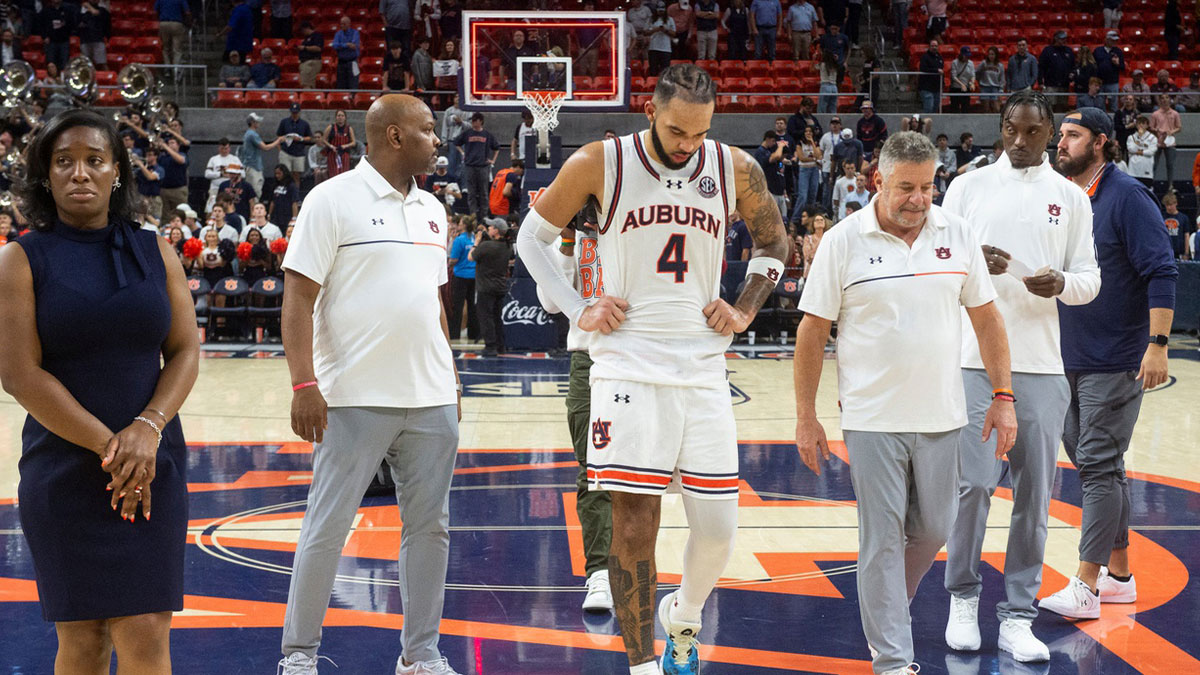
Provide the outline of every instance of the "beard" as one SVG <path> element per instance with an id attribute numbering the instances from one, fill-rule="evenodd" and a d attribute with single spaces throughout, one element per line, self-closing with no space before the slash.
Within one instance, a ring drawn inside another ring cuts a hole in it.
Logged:
<path id="1" fill-rule="evenodd" d="M 1061 151 L 1056 159 L 1055 166 L 1061 174 L 1069 178 L 1077 176 L 1084 172 L 1087 168 L 1093 164 L 1096 158 L 1096 154 L 1094 148 L 1089 144 L 1083 154 L 1074 157 L 1070 156 L 1063 156 Z"/>
<path id="2" fill-rule="evenodd" d="M 671 159 L 669 154 L 664 147 L 658 134 L 657 135 L 656 122 L 651 125 L 651 138 L 653 147 L 661 162 L 664 166 L 671 170 L 678 170 L 684 168 L 690 161 L 696 151 L 694 151 L 682 162 L 676 162 Z"/>

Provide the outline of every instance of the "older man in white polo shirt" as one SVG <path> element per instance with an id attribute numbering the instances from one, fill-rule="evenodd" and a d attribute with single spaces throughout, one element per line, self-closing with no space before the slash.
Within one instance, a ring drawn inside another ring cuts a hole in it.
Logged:
<path id="1" fill-rule="evenodd" d="M 396 675 L 457 675 L 437 650 L 448 557 L 448 498 L 457 448 L 460 392 L 438 287 L 447 281 L 446 216 L 440 201 L 417 187 L 413 176 L 432 172 L 438 145 L 432 114 L 424 103 L 410 96 L 388 95 L 372 104 L 365 121 L 370 153 L 355 169 L 314 187 L 301 209 L 283 266 L 286 272 L 282 332 L 293 386 L 292 427 L 299 436 L 314 443 L 313 478 L 296 552 L 282 641 L 284 675 L 315 675 L 323 618 L 331 595 L 341 551 L 366 487 L 385 458 L 392 470 L 403 524 L 399 558 L 399 585 L 405 618 Z"/>
<path id="2" fill-rule="evenodd" d="M 916 672 L 908 604 L 950 532 L 957 506 L 959 430 L 968 423 L 959 360 L 961 345 L 961 308 L 966 306 L 991 383 L 998 389 L 1010 389 L 1008 346 L 1003 321 L 993 302 L 996 296 L 979 245 L 961 220 L 931 204 L 937 151 L 927 137 L 915 132 L 902 132 L 890 137 L 882 147 L 876 182 L 879 194 L 864 208 L 828 231 L 818 248 L 799 306 L 805 314 L 798 331 L 794 363 L 797 406 L 797 446 L 806 465 L 820 474 L 819 451 L 827 460 L 830 456 L 823 427 L 817 419 L 815 401 L 823 364 L 823 349 L 833 321 L 838 321 L 838 377 L 843 429 L 858 506 L 859 540 L 858 593 L 861 618 L 876 673 L 899 675 Z M 998 453 L 1012 446 L 1017 424 L 1010 395 L 993 399 L 984 423 L 983 436 L 998 432 Z"/>

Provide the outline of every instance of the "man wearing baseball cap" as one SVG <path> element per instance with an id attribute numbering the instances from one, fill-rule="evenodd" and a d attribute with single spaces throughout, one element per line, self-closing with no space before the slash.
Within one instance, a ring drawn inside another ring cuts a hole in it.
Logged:
<path id="1" fill-rule="evenodd" d="M 1082 521 L 1078 570 L 1065 587 L 1038 603 L 1041 608 L 1075 619 L 1099 618 L 1101 602 L 1128 603 L 1136 601 L 1136 585 L 1128 562 L 1130 497 L 1123 461 L 1139 412 L 1143 391 L 1165 383 L 1168 374 L 1167 337 L 1171 328 L 1178 270 L 1155 196 L 1144 185 L 1115 167 L 1116 146 L 1108 141 L 1114 133 L 1109 115 L 1096 108 L 1082 108 L 1068 114 L 1060 124 L 1061 138 L 1057 147 L 1057 168 L 1090 196 L 1093 213 L 1093 233 L 1102 282 L 1098 297 L 1086 306 L 1059 306 L 1062 358 L 1071 394 L 1062 441 L 1082 483 Z"/>
<path id="2" fill-rule="evenodd" d="M 1095 48 L 1094 55 L 1097 66 L 1097 75 L 1102 82 L 1100 92 L 1105 95 L 1105 111 L 1116 107 L 1116 95 L 1118 91 L 1120 78 L 1125 69 L 1124 54 L 1117 44 L 1119 33 L 1114 30 L 1109 30 L 1105 38 L 1105 44 Z"/>
<path id="3" fill-rule="evenodd" d="M 1043 92 L 1049 99 L 1055 111 L 1065 111 L 1068 106 L 1072 71 L 1075 67 L 1076 55 L 1073 49 L 1066 44 L 1068 36 L 1066 31 L 1060 29 L 1053 34 L 1053 43 L 1044 47 L 1040 55 L 1038 73 Z"/>
<path id="4" fill-rule="evenodd" d="M 503 328 L 500 317 L 501 306 L 508 289 L 508 265 L 513 256 L 513 249 L 506 239 L 508 225 L 504 218 L 492 216 L 482 220 L 487 227 L 486 234 L 481 231 L 476 235 L 476 245 L 467 255 L 475 264 L 477 316 L 485 346 L 482 355 L 495 356 L 504 351 Z"/>
<path id="5" fill-rule="evenodd" d="M 856 127 L 856 136 L 861 143 L 864 159 L 869 162 L 877 144 L 881 145 L 888 137 L 887 125 L 882 118 L 875 115 L 873 104 L 870 100 L 865 100 L 862 104 L 860 109 L 861 115 Z"/>
<path id="6" fill-rule="evenodd" d="M 276 133 L 277 137 L 284 139 L 281 148 L 278 159 L 279 163 L 298 177 L 303 175 L 306 169 L 306 161 L 307 149 L 312 140 L 312 133 L 309 123 L 300 117 L 301 109 L 299 103 L 293 102 L 290 106 L 290 116 L 280 120 Z"/>
<path id="7" fill-rule="evenodd" d="M 247 117 L 247 130 L 243 137 L 243 144 L 239 154 L 246 177 L 246 181 L 253 187 L 256 194 L 261 193 L 262 186 L 264 181 L 263 171 L 262 152 L 277 148 L 282 140 L 282 136 L 269 143 L 264 142 L 258 131 L 258 125 L 264 118 L 257 113 L 251 112 Z"/>

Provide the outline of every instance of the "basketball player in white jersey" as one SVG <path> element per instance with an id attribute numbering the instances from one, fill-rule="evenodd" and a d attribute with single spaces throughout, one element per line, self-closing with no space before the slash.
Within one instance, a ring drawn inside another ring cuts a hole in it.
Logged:
<path id="1" fill-rule="evenodd" d="M 723 356 L 734 334 L 746 329 L 779 280 L 788 248 L 782 220 L 757 161 L 741 150 L 707 139 L 717 91 L 710 75 L 692 64 L 679 64 L 665 69 L 645 110 L 651 128 L 635 134 L 586 145 L 566 159 L 559 174 L 526 217 L 518 236 L 518 252 L 543 291 L 583 330 L 597 333 L 591 342 L 592 426 L 587 459 L 590 486 L 611 493 L 613 529 L 609 563 L 610 583 L 632 675 L 659 673 L 654 654 L 655 550 L 662 495 L 671 484 L 680 489 L 690 528 L 680 589 L 662 599 L 657 613 L 668 637 L 660 672 L 689 675 L 699 672 L 696 641 L 703 606 L 727 563 L 735 533 L 738 481 L 736 433 Z M 589 303 L 571 285 L 555 258 L 554 243 L 561 230 L 591 197 L 599 202 L 599 253 L 604 272 L 604 297 Z M 733 306 L 718 298 L 727 215 L 735 210 L 743 214 L 755 244 L 744 290 Z"/>

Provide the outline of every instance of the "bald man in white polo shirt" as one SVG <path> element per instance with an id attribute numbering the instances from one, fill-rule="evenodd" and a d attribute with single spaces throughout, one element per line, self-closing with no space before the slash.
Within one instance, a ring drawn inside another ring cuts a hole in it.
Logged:
<path id="1" fill-rule="evenodd" d="M 366 130 L 370 153 L 356 168 L 313 188 L 301 209 L 283 266 L 286 272 L 283 311 L 283 339 L 293 386 L 292 428 L 301 438 L 314 443 L 313 478 L 296 552 L 282 639 L 283 675 L 315 675 L 323 618 L 328 605 L 342 548 L 366 488 L 383 460 L 390 464 L 403 524 L 399 558 L 399 585 L 405 618 L 396 675 L 457 675 L 437 649 L 449 547 L 448 498 L 457 449 L 460 392 L 438 287 L 447 281 L 446 216 L 440 201 L 417 187 L 413 176 L 432 172 L 439 143 L 429 107 L 411 96 L 389 95 L 376 100 L 367 113 Z"/>
<path id="2" fill-rule="evenodd" d="M 890 137 L 883 146 L 876 181 L 878 195 L 863 209 L 828 231 L 818 248 L 799 306 L 805 314 L 798 331 L 794 363 L 797 406 L 797 445 L 805 465 L 820 474 L 818 453 L 830 459 L 824 429 L 816 417 L 815 400 L 822 369 L 824 346 L 833 321 L 838 321 L 838 375 L 842 426 L 858 508 L 859 540 L 858 599 L 864 632 L 872 652 L 874 673 L 901 675 L 916 673 L 908 604 L 950 532 L 957 506 L 959 430 L 968 423 L 960 367 L 961 307 L 965 307 L 978 337 L 981 355 L 994 388 L 1010 389 L 1008 346 L 1003 321 L 993 302 L 996 297 L 980 247 L 962 221 L 931 204 L 937 151 L 927 137 L 915 132 L 902 132 Z M 1000 454 L 1011 448 L 1017 427 L 1012 401 L 997 397 L 987 412 L 983 435 L 997 431 Z"/>

